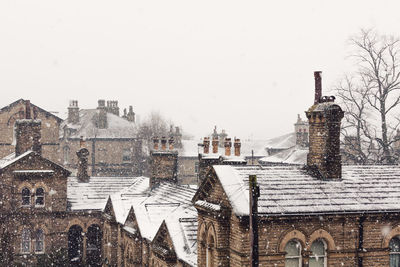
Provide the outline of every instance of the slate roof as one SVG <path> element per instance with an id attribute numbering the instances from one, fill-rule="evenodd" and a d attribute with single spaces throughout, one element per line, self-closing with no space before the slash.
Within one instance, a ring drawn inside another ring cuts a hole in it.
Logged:
<path id="1" fill-rule="evenodd" d="M 96 128 L 96 122 L 99 114 L 99 110 L 95 109 L 81 109 L 79 112 L 79 123 L 75 124 L 70 123 L 66 120 L 61 124 L 60 129 L 60 138 L 64 138 L 64 128 L 66 127 L 72 129 L 72 131 L 68 138 L 78 139 L 82 136 L 87 139 L 93 139 L 91 138 L 102 139 L 114 138 L 127 139 L 135 138 L 137 133 L 135 123 L 127 121 L 127 120 L 116 115 L 111 113 L 107 113 L 107 128 L 103 129 Z"/>
<path id="2" fill-rule="evenodd" d="M 245 166 L 237 167 L 220 165 L 213 167 L 229 199 L 235 214 L 240 216 L 249 214 L 249 200 L 248 177 L 251 173 L 257 175 L 257 180 L 260 187 L 259 210 L 260 215 L 298 215 L 317 214 L 374 212 L 400 212 L 400 167 L 383 165 L 375 166 L 342 166 L 342 180 L 336 181 L 320 180 L 309 175 L 299 166 L 274 166 L 270 167 L 254 166 Z"/>
<path id="3" fill-rule="evenodd" d="M 67 199 L 70 206 L 70 210 L 103 210 L 107 201 L 109 196 L 129 187 L 137 187 L 139 190 L 146 191 L 147 187 L 143 185 L 148 183 L 148 178 L 144 177 L 90 177 L 89 182 L 78 182 L 77 177 L 69 177 L 67 185 Z"/>
<path id="4" fill-rule="evenodd" d="M 196 190 L 184 185 L 178 185 L 166 182 L 162 182 L 150 191 L 148 187 L 149 183 L 148 177 L 146 178 L 147 188 L 144 184 L 145 182 L 128 187 L 112 195 L 111 199 L 117 222 L 124 225 L 130 209 L 133 208 L 141 236 L 151 242 L 156 234 L 163 221 L 165 221 L 170 232 L 174 233 L 171 235 L 178 258 L 194 266 L 197 265 L 197 248 L 196 244 L 197 236 L 197 211 L 194 207 L 191 201 L 196 192 Z M 131 233 L 133 231 L 129 227 L 125 229 Z"/>

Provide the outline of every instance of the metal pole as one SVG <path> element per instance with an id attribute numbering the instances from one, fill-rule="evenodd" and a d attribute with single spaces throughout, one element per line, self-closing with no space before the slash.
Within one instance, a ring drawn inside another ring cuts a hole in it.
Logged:
<path id="1" fill-rule="evenodd" d="M 249 215 L 250 221 L 249 220 L 250 228 L 250 258 L 252 267 L 259 267 L 259 262 L 258 239 L 258 198 L 260 195 L 259 187 L 257 184 L 257 180 L 256 175 L 249 175 L 249 187 L 250 217 Z"/>

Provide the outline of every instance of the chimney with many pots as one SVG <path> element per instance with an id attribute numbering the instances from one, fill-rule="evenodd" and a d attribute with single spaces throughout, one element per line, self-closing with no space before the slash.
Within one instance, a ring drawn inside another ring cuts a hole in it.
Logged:
<path id="1" fill-rule="evenodd" d="M 165 182 L 178 183 L 177 173 L 178 175 L 178 152 L 174 148 L 173 144 L 175 139 L 171 138 L 167 139 L 165 136 L 161 138 L 161 149 L 159 143 L 159 139 L 156 137 L 153 138 L 153 148 L 150 153 L 150 187 L 153 188 L 161 182 Z M 168 143 L 168 150 L 167 147 L 167 141 Z"/>

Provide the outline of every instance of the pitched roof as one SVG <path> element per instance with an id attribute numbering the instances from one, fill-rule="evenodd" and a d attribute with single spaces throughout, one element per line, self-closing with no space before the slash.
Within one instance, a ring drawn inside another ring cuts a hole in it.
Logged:
<path id="1" fill-rule="evenodd" d="M 77 177 L 68 177 L 67 198 L 71 210 L 101 210 L 104 208 L 109 196 L 129 187 L 137 187 L 144 191 L 148 188 L 143 187 L 144 182 L 148 184 L 148 178 L 144 177 L 90 177 L 89 182 L 78 182 Z"/>
<path id="2" fill-rule="evenodd" d="M 291 133 L 280 136 L 273 138 L 270 139 L 265 142 L 265 146 L 266 148 L 283 149 L 291 148 L 291 147 L 295 146 L 296 142 L 296 137 L 294 132 L 292 133 Z"/>
<path id="3" fill-rule="evenodd" d="M 25 105 L 25 100 L 21 98 L 6 106 L 0 109 L 0 113 L 6 111 L 19 104 L 22 103 Z M 62 122 L 63 120 L 57 116 L 52 113 L 45 110 L 31 103 L 31 107 L 35 107 L 40 111 L 48 115 L 49 116 L 54 117 L 58 122 Z"/>
<path id="4" fill-rule="evenodd" d="M 135 138 L 137 133 L 135 123 L 127 120 L 116 115 L 111 113 L 107 113 L 107 128 L 103 129 L 96 128 L 96 122 L 98 117 L 99 111 L 98 109 L 81 109 L 79 112 L 79 122 L 76 124 L 68 123 L 68 120 L 66 120 L 61 124 L 60 129 L 60 138 L 64 138 L 64 128 L 66 127 L 72 129 L 71 133 L 67 138 L 79 138 L 82 136 L 87 139 L 95 138 L 98 139 L 107 139 L 112 138 L 119 139 L 128 139 Z"/>
<path id="5" fill-rule="evenodd" d="M 301 168 L 296 166 L 274 166 L 270 167 L 254 166 L 245 166 L 237 167 L 220 165 L 213 167 L 226 193 L 236 215 L 240 216 L 249 214 L 249 197 L 248 178 L 251 173 L 257 175 L 257 181 L 260 187 L 259 210 L 260 215 L 274 215 L 313 214 L 340 213 L 381 212 L 400 211 L 400 167 L 383 165 L 375 166 L 343 166 L 342 173 L 342 180 L 332 181 L 320 180 L 309 175 Z"/>
<path id="6" fill-rule="evenodd" d="M 34 157 L 38 157 L 43 161 L 48 163 L 55 168 L 61 169 L 64 172 L 65 176 L 70 176 L 71 172 L 61 165 L 50 160 L 31 150 L 29 150 L 17 156 L 15 153 L 12 153 L 7 156 L 0 159 L 0 169 L 2 169 L 6 168 L 19 161 L 27 157 L 30 159 Z M 19 174 L 25 173 L 27 173 L 25 174 L 37 172 L 35 173 L 43 173 L 51 171 L 52 170 L 47 170 L 41 169 L 37 170 L 33 169 L 32 170 L 30 166 L 27 166 L 30 168 L 16 170 L 13 172 L 17 173 L 21 173 Z"/>
<path id="7" fill-rule="evenodd" d="M 270 156 L 264 157 L 260 159 L 259 160 L 260 163 L 265 164 L 271 163 L 272 164 L 280 164 L 285 165 L 287 164 L 302 165 L 306 164 L 307 160 L 307 155 L 309 151 L 308 147 L 304 149 L 294 146 L 296 147 L 289 148 L 274 154 Z"/>

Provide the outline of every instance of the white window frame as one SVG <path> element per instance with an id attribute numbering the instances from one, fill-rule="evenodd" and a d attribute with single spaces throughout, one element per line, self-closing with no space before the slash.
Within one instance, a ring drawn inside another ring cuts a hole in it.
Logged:
<path id="1" fill-rule="evenodd" d="M 26 228 L 23 228 L 21 232 L 21 254 L 30 254 L 31 252 L 31 241 L 32 241 L 31 237 L 31 233 L 30 229 Z M 28 249 L 26 250 L 24 250 L 24 244 L 27 243 L 28 245 Z M 27 237 L 29 238 L 25 239 L 25 234 L 29 235 Z"/>
<path id="2" fill-rule="evenodd" d="M 34 203 L 36 208 L 40 208 L 45 206 L 45 189 L 42 187 L 40 187 L 36 189 L 35 192 L 35 203 Z M 43 198 L 43 204 L 38 204 L 36 203 L 38 198 L 37 194 L 36 193 L 38 189 L 42 189 L 43 191 L 43 196 L 38 196 L 41 197 Z"/>
<path id="3" fill-rule="evenodd" d="M 23 187 L 21 191 L 21 207 L 30 207 L 32 203 L 31 202 L 31 189 L 27 187 Z M 24 204 L 24 198 L 29 198 L 29 204 Z M 29 193 L 26 197 L 23 193 L 23 192 L 26 188 L 27 189 Z"/>
<path id="4" fill-rule="evenodd" d="M 35 232 L 34 247 L 35 254 L 44 254 L 45 252 L 45 234 L 43 230 L 43 229 L 38 228 Z M 42 241 L 41 239 L 42 245 L 42 250 L 37 250 L 37 244 L 38 240 L 37 239 L 37 235 L 38 231 L 41 231 L 42 235 Z"/>
<path id="5" fill-rule="evenodd" d="M 298 259 L 299 263 L 299 267 L 302 267 L 302 246 L 300 242 L 296 239 L 292 239 L 288 241 L 285 247 L 285 253 L 286 251 L 286 247 L 289 242 L 293 241 L 297 243 L 299 247 L 299 255 L 297 256 L 289 256 L 285 255 L 285 267 L 286 265 L 286 259 Z"/>
<path id="6" fill-rule="evenodd" d="M 324 267 L 327 267 L 327 245 L 324 239 L 320 238 L 321 239 L 317 239 L 313 241 L 313 243 L 317 241 L 321 241 L 323 243 L 324 249 L 324 255 L 317 255 L 319 256 L 317 257 L 321 257 L 323 256 L 324 262 Z M 316 256 L 313 256 L 311 253 L 310 258 L 316 258 Z M 311 249 L 310 252 L 312 253 Z M 312 247 L 312 244 L 311 245 Z"/>
<path id="7" fill-rule="evenodd" d="M 390 261 L 390 256 L 393 255 L 400 255 L 400 251 L 398 252 L 393 251 L 389 250 L 389 261 Z M 400 243 L 400 237 L 398 236 L 394 236 L 390 241 L 392 240 L 393 239 L 398 239 Z M 389 243 L 389 248 L 390 250 L 390 242 Z M 390 264 L 390 262 L 388 263 Z"/>

